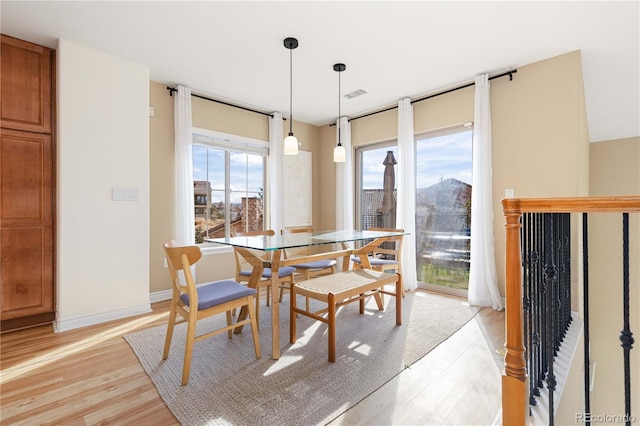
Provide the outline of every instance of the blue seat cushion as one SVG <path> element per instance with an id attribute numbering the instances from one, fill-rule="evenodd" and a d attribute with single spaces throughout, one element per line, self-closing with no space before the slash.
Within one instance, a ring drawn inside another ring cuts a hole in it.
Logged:
<path id="1" fill-rule="evenodd" d="M 397 260 L 389 259 L 381 259 L 369 257 L 369 259 L 371 266 L 383 265 L 387 265 L 398 264 Z M 351 259 L 354 262 L 360 264 L 361 262 L 359 256 L 352 256 Z"/>
<path id="2" fill-rule="evenodd" d="M 295 268 L 306 269 L 323 269 L 331 267 L 336 265 L 338 261 L 330 259 L 322 260 L 293 265 Z"/>
<path id="3" fill-rule="evenodd" d="M 245 286 L 234 281 L 228 280 L 201 285 L 197 287 L 198 303 L 198 310 L 203 310 L 239 298 L 257 294 L 257 290 Z M 185 305 L 189 306 L 189 298 L 188 294 L 183 294 L 179 297 Z"/>
<path id="4" fill-rule="evenodd" d="M 282 278 L 291 275 L 295 272 L 295 268 L 290 266 L 286 266 L 278 269 L 278 274 L 279 278 Z M 270 268 L 265 268 L 261 276 L 270 280 L 272 273 Z M 238 274 L 245 276 L 250 276 L 253 270 L 243 270 Z"/>

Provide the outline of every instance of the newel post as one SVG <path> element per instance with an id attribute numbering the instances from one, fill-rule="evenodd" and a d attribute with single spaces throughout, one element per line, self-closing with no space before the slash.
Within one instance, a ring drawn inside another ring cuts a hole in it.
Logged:
<path id="1" fill-rule="evenodd" d="M 526 367 L 523 328 L 522 268 L 520 238 L 520 223 L 521 211 L 517 208 L 511 207 L 517 205 L 517 199 L 506 199 L 502 201 L 505 218 L 506 238 L 506 259 L 505 278 L 506 306 L 505 313 L 506 343 L 505 366 L 502 378 L 502 425 L 526 425 L 528 416 L 529 380 Z"/>

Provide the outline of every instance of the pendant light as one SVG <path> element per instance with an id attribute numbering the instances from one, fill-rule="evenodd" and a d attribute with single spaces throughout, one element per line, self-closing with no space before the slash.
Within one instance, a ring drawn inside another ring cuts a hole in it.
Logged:
<path id="1" fill-rule="evenodd" d="M 338 143 L 334 150 L 333 162 L 346 162 L 346 152 L 344 148 L 341 143 L 341 130 L 340 126 L 341 118 L 341 109 L 340 111 L 341 99 L 340 77 L 340 73 L 346 69 L 346 64 L 338 63 L 333 66 L 334 71 L 338 72 L 339 81 L 338 100 L 339 111 L 338 116 Z"/>
<path id="2" fill-rule="evenodd" d="M 284 45 L 290 52 L 290 117 L 289 119 L 290 127 L 288 135 L 284 140 L 284 155 L 298 155 L 298 140 L 294 135 L 292 129 L 292 61 L 292 50 L 298 47 L 298 39 L 290 37 L 284 40 Z"/>

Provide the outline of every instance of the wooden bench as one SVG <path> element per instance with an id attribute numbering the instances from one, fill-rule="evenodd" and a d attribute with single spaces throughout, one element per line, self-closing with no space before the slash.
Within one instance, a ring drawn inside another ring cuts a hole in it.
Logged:
<path id="1" fill-rule="evenodd" d="M 398 274 L 375 271 L 368 269 L 357 269 L 319 277 L 296 283 L 291 285 L 290 301 L 290 343 L 296 343 L 296 314 L 301 314 L 322 322 L 328 324 L 328 362 L 335 362 L 336 342 L 336 310 L 340 306 L 358 301 L 360 302 L 360 314 L 364 313 L 365 298 L 375 295 L 380 311 L 384 309 L 379 295 L 384 294 L 395 296 L 396 304 L 396 324 L 401 325 L 402 314 L 401 309 L 402 294 L 401 285 Z M 327 308 L 314 312 L 298 308 L 296 304 L 296 294 L 327 303 Z M 395 283 L 395 292 L 386 291 L 383 286 Z M 327 312 L 326 318 L 320 315 Z"/>

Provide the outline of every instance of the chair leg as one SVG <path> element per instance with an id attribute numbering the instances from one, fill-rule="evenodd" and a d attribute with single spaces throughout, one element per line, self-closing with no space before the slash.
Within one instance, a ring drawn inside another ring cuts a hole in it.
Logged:
<path id="1" fill-rule="evenodd" d="M 270 298 L 271 294 L 270 289 L 270 285 L 267 285 L 266 288 L 266 306 L 270 306 Z M 258 301 L 259 299 L 259 291 L 258 293 Z"/>
<path id="2" fill-rule="evenodd" d="M 305 296 L 305 307 L 307 312 L 310 312 L 310 301 L 308 296 Z M 308 280 L 311 278 L 309 270 L 307 268 L 306 275 L 306 280 Z"/>
<path id="3" fill-rule="evenodd" d="M 230 310 L 226 312 L 227 326 L 231 326 L 232 322 L 232 311 Z M 231 328 L 227 331 L 228 337 L 228 339 L 232 339 L 233 328 L 232 330 Z"/>
<path id="4" fill-rule="evenodd" d="M 382 298 L 382 293 L 378 292 L 377 292 L 373 295 L 377 305 L 378 309 L 382 311 L 383 309 L 384 311 L 384 306 Z"/>
<path id="5" fill-rule="evenodd" d="M 260 285 L 258 285 L 257 290 L 258 290 L 253 303 L 255 304 L 255 313 L 257 321 L 256 331 L 257 330 L 259 330 L 259 326 L 260 306 Z M 268 299 L 269 301 L 269 290 L 267 286 L 267 306 L 269 306 Z"/>
<path id="6" fill-rule="evenodd" d="M 175 324 L 176 314 L 176 310 L 173 300 L 172 303 L 169 315 L 169 319 L 167 327 L 167 331 L 165 341 L 162 360 L 167 360 L 169 352 L 172 339 L 172 336 Z"/>
<path id="7" fill-rule="evenodd" d="M 195 317 L 189 319 L 188 323 L 185 350 L 183 371 L 182 380 L 182 386 L 186 385 L 188 382 L 194 342 L 195 338 L 196 323 L 197 319 Z"/>
<path id="8" fill-rule="evenodd" d="M 290 342 L 295 344 L 296 340 L 296 325 L 297 313 L 295 313 L 296 306 L 296 296 L 294 287 L 294 283 L 290 283 L 290 288 Z"/>
<path id="9" fill-rule="evenodd" d="M 254 296 L 249 296 L 247 299 L 247 306 L 249 313 L 250 318 L 251 330 L 257 360 L 261 358 L 261 352 L 258 331 L 258 326 L 259 322 L 256 316 L 256 312 L 254 308 Z"/>

